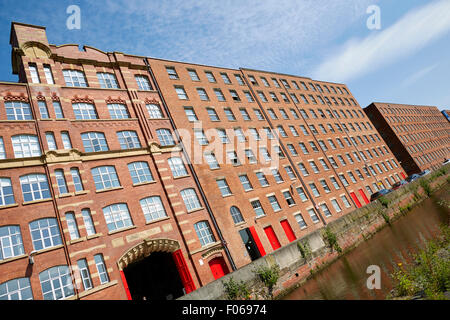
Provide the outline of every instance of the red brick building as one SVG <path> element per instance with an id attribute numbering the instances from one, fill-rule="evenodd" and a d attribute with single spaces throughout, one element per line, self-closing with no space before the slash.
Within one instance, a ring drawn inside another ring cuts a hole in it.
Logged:
<path id="1" fill-rule="evenodd" d="M 176 298 L 293 241 L 368 202 L 371 193 L 381 187 L 386 188 L 405 176 L 393 155 L 345 85 L 317 81 L 307 78 L 246 69 L 230 69 L 135 56 L 116 52 L 108 53 L 86 45 L 81 52 L 77 45 L 49 45 L 44 27 L 13 23 L 11 33 L 13 72 L 19 75 L 19 83 L 0 83 L 0 298 L 69 299 L 165 299 Z"/>
<path id="2" fill-rule="evenodd" d="M 374 102 L 364 109 L 365 112 L 388 145 L 406 172 L 410 175 L 414 173 L 418 173 L 427 169 L 431 170 L 439 168 L 444 160 L 450 157 L 450 124 L 436 106 L 422 106 Z"/>

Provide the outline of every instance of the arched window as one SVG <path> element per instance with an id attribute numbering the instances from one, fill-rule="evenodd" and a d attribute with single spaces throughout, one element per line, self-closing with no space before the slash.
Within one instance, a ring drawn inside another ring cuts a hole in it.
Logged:
<path id="1" fill-rule="evenodd" d="M 244 221 L 243 217 L 240 210 L 236 206 L 232 206 L 230 209 L 230 213 L 234 223 L 236 224 Z"/>
<path id="2" fill-rule="evenodd" d="M 189 188 L 181 191 L 180 193 L 182 197 L 185 204 L 187 210 L 190 211 L 201 208 L 201 205 L 196 193 L 194 189 L 193 188 Z"/>
<path id="3" fill-rule="evenodd" d="M 121 149 L 127 149 L 140 148 L 141 146 L 136 132 L 134 131 L 120 131 L 116 133 L 118 134 L 117 135 Z"/>
<path id="4" fill-rule="evenodd" d="M 76 220 L 75 215 L 73 212 L 69 212 L 65 214 L 65 216 L 71 240 L 75 240 L 79 238 L 80 237 Z"/>
<path id="5" fill-rule="evenodd" d="M 20 177 L 20 182 L 24 200 L 26 202 L 39 200 L 43 199 L 47 199 L 51 198 L 48 182 L 46 176 L 43 174 L 30 174 Z"/>
<path id="6" fill-rule="evenodd" d="M 42 219 L 36 220 L 30 223 L 29 224 L 33 246 L 35 250 L 41 250 L 47 248 L 56 246 L 62 244 L 62 242 L 57 222 L 55 218 L 44 218 Z"/>
<path id="7" fill-rule="evenodd" d="M 73 87 L 87 87 L 87 85 L 84 73 L 82 71 L 74 70 L 63 70 L 63 74 L 66 84 L 66 86 Z"/>
<path id="8" fill-rule="evenodd" d="M 184 164 L 181 158 L 177 157 L 173 157 L 168 159 L 168 162 L 172 172 L 174 178 L 175 177 L 184 176 L 188 175 Z"/>
<path id="9" fill-rule="evenodd" d="M 33 297 L 30 283 L 29 278 L 23 277 L 25 278 L 18 278 L 10 280 L 1 284 L 0 285 L 0 300 L 33 300 Z"/>
<path id="10" fill-rule="evenodd" d="M 156 130 L 157 135 L 160 142 L 161 146 L 171 146 L 175 144 L 173 137 L 170 130 L 168 129 L 160 129 Z"/>
<path id="11" fill-rule="evenodd" d="M 11 180 L 10 178 L 0 178 L 0 206 L 14 204 L 15 202 Z"/>
<path id="12" fill-rule="evenodd" d="M 101 88 L 112 88 L 116 89 L 119 88 L 115 75 L 112 73 L 97 73 L 97 77 Z"/>
<path id="13" fill-rule="evenodd" d="M 120 182 L 119 180 L 114 166 L 100 166 L 102 167 L 97 167 L 92 169 L 91 172 L 94 180 L 95 186 L 97 191 L 100 190 L 108 189 L 118 187 L 120 186 Z"/>
<path id="14" fill-rule="evenodd" d="M 48 269 L 44 271 L 39 274 L 39 278 L 42 290 L 44 300 L 58 300 L 66 298 L 74 295 L 74 290 L 70 273 L 69 267 L 64 265 L 60 266 L 56 266 Z"/>
<path id="15" fill-rule="evenodd" d="M 37 135 L 17 135 L 11 137 L 12 141 L 15 158 L 33 157 L 41 155 L 41 152 Z"/>
<path id="16" fill-rule="evenodd" d="M 118 104 L 117 103 L 113 104 L 108 104 L 107 106 L 112 120 L 113 119 L 123 119 L 130 118 L 130 116 L 127 108 L 126 105 L 122 104 Z"/>
<path id="17" fill-rule="evenodd" d="M 154 180 L 147 162 L 134 162 L 128 164 L 128 168 L 134 185 L 135 184 L 149 182 L 154 181 Z"/>
<path id="18" fill-rule="evenodd" d="M 164 208 L 160 198 L 159 196 L 151 196 L 153 197 L 148 197 L 141 200 L 140 199 L 140 204 L 144 213 L 145 218 L 147 223 L 148 222 L 166 217 L 167 217 L 167 214 Z"/>
<path id="19" fill-rule="evenodd" d="M 83 145 L 86 153 L 87 152 L 92 152 L 107 151 L 109 150 L 106 139 L 104 133 L 100 132 L 87 132 L 81 134 Z"/>
<path id="20" fill-rule="evenodd" d="M 20 228 L 21 227 L 13 225 L 4 226 L 0 227 L 0 261 L 6 259 L 24 254 L 24 250 Z"/>
<path id="21" fill-rule="evenodd" d="M 5 106 L 6 110 L 7 120 L 29 120 L 33 119 L 32 113 L 31 112 L 30 105 L 27 103 L 19 101 L 7 101 L 9 102 L 5 102 Z"/>
<path id="22" fill-rule="evenodd" d="M 201 244 L 201 246 L 205 246 L 211 243 L 215 243 L 215 238 L 211 230 L 207 221 L 201 221 L 195 224 L 194 223 L 194 227 Z"/>
<path id="23" fill-rule="evenodd" d="M 108 206 L 103 209 L 104 216 L 107 224 L 108 229 L 110 232 L 116 230 L 132 226 L 132 221 L 128 209 L 127 205 L 124 203 L 119 203 Z"/>
<path id="24" fill-rule="evenodd" d="M 155 104 L 146 104 L 146 107 L 148 111 L 150 119 L 159 119 L 163 118 L 163 114 L 159 105 Z"/>
<path id="25" fill-rule="evenodd" d="M 98 119 L 97 113 L 94 105 L 89 103 L 75 103 L 72 105 L 76 120 L 87 120 Z"/>
<path id="26" fill-rule="evenodd" d="M 90 236 L 90 235 L 94 235 L 96 232 L 92 217 L 91 213 L 89 209 L 82 209 L 81 211 L 85 227 L 87 235 Z"/>

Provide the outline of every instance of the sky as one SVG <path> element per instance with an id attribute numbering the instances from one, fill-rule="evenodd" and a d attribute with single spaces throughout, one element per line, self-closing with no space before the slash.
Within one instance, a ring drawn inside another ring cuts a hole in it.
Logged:
<path id="1" fill-rule="evenodd" d="M 442 110 L 450 108 L 450 0 L 240 0 L 136 0 L 96 1 L 54 0 L 0 0 L 0 81 L 17 81 L 17 76 L 12 74 L 11 64 L 10 29 L 12 21 L 45 26 L 49 43 L 57 45 L 72 43 L 92 46 L 104 51 L 116 51 L 137 55 L 231 68 L 249 68 L 309 77 L 316 80 L 345 83 L 363 108 L 373 102 L 384 102 L 419 105 L 433 105 Z M 70 5 L 77 5 L 80 9 L 80 29 L 68 29 L 67 22 L 73 12 L 66 13 Z"/>

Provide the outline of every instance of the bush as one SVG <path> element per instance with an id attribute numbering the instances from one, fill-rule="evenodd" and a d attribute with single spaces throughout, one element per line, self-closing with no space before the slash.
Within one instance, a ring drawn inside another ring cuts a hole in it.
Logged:
<path id="1" fill-rule="evenodd" d="M 280 274 L 279 266 L 275 264 L 276 265 L 270 266 L 272 267 L 262 266 L 258 267 L 254 272 L 256 273 L 261 281 L 265 286 L 267 290 L 266 298 L 271 299 L 273 299 L 273 290 L 275 286 L 278 281 Z"/>
<path id="2" fill-rule="evenodd" d="M 300 240 L 299 242 L 297 242 L 298 249 L 299 249 L 302 256 L 305 260 L 308 260 L 311 256 L 311 250 L 308 242 L 302 244 Z"/>
<path id="3" fill-rule="evenodd" d="M 327 226 L 325 229 L 325 235 L 326 239 L 332 250 L 334 249 L 335 250 L 339 253 L 342 253 L 342 250 L 338 243 L 336 235 L 332 232 L 330 228 Z"/>
<path id="4" fill-rule="evenodd" d="M 222 281 L 222 283 L 224 287 L 226 295 L 226 299 L 231 300 L 246 300 L 250 299 L 250 291 L 242 280 L 239 283 L 234 281 L 234 280 L 231 276 L 228 281 Z"/>
<path id="5" fill-rule="evenodd" d="M 386 208 L 388 207 L 390 201 L 384 196 L 381 196 L 383 197 L 379 198 L 380 203 Z"/>
<path id="6" fill-rule="evenodd" d="M 420 184 L 427 196 L 430 196 L 432 194 L 432 190 L 430 185 L 428 181 L 424 179 L 421 179 L 420 182 Z"/>

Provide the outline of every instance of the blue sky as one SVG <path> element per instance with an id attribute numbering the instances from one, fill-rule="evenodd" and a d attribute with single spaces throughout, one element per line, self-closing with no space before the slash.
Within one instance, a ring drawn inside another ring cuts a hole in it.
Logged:
<path id="1" fill-rule="evenodd" d="M 11 20 L 45 26 L 50 44 L 76 43 L 81 45 L 88 45 L 104 50 L 232 68 L 245 67 L 310 77 L 314 79 L 346 83 L 363 108 L 373 101 L 412 104 L 434 105 L 441 109 L 450 109 L 450 58 L 450 0 L 410 0 L 406 1 L 382 0 L 202 0 L 144 0 L 90 1 L 0 0 L 0 81 L 18 81 L 11 71 L 9 36 Z M 81 30 L 66 29 L 67 6 L 77 4 L 81 10 Z M 366 23 L 371 15 L 366 12 L 371 4 L 380 7 L 381 30 L 370 30 Z"/>

